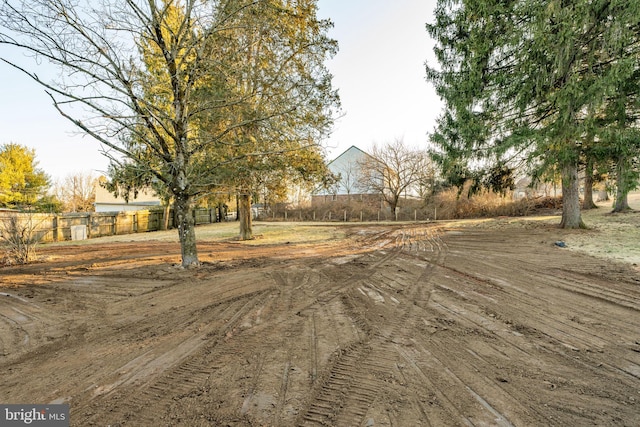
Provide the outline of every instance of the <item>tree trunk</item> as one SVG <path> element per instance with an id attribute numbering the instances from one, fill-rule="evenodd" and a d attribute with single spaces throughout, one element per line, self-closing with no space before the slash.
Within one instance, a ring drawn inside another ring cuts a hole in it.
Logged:
<path id="1" fill-rule="evenodd" d="M 581 217 L 579 193 L 578 166 L 576 162 L 569 162 L 562 166 L 562 197 L 563 203 L 561 228 L 571 229 L 578 228 L 586 228 Z"/>
<path id="2" fill-rule="evenodd" d="M 218 203 L 216 207 L 216 222 L 223 222 L 226 218 L 226 214 L 227 213 L 223 212 L 224 208 L 222 203 Z"/>
<path id="3" fill-rule="evenodd" d="M 626 176 L 627 172 L 627 166 L 625 160 L 619 157 L 616 167 L 616 194 L 614 203 L 613 212 L 623 212 L 631 209 L 628 204 L 628 198 L 627 198 L 629 190 L 628 181 Z"/>
<path id="4" fill-rule="evenodd" d="M 393 199 L 389 201 L 389 203 L 391 211 L 392 218 L 394 221 L 397 220 L 397 207 L 398 203 L 397 199 Z"/>
<path id="5" fill-rule="evenodd" d="M 180 244 L 181 245 L 182 265 L 184 267 L 195 266 L 199 265 L 196 245 L 195 226 L 195 221 L 191 212 L 191 198 L 185 195 L 176 195 L 175 202 L 176 218 Z"/>
<path id="6" fill-rule="evenodd" d="M 253 239 L 252 226 L 251 203 L 251 195 L 247 192 L 247 193 L 238 195 L 238 213 L 240 225 L 240 231 L 239 240 L 249 240 Z"/>
<path id="7" fill-rule="evenodd" d="M 593 175 L 593 162 L 590 158 L 587 162 L 585 171 L 584 192 L 584 197 L 582 205 L 582 209 L 585 210 L 593 209 L 598 207 L 593 200 L 593 182 L 594 184 Z"/>

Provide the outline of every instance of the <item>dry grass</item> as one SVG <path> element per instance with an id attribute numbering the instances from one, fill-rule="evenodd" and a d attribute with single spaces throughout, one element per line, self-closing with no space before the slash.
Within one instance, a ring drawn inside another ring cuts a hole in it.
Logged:
<path id="1" fill-rule="evenodd" d="M 621 213 L 612 213 L 612 202 L 600 202 L 597 209 L 582 212 L 583 220 L 589 229 L 582 232 L 564 232 L 564 238 L 570 248 L 601 258 L 624 262 L 633 264 L 640 270 L 640 235 L 640 192 L 630 193 L 628 200 L 632 211 Z"/>
<path id="2" fill-rule="evenodd" d="M 631 264 L 640 272 L 640 192 L 630 193 L 628 200 L 630 206 L 633 210 L 623 213 L 612 213 L 612 202 L 598 202 L 598 208 L 582 212 L 582 217 L 588 229 L 563 230 L 559 228 L 561 217 L 561 205 L 555 205 L 553 200 L 539 199 L 538 206 L 534 206 L 529 216 L 500 215 L 494 215 L 489 218 L 461 219 L 449 222 L 450 225 L 457 227 L 472 227 L 498 229 L 505 227 L 517 227 L 523 230 L 541 228 L 548 229 L 556 229 L 554 240 L 565 242 L 567 249 L 582 252 L 603 259 Z"/>
<path id="3" fill-rule="evenodd" d="M 554 210 L 561 209 L 561 199 L 551 197 L 513 199 L 511 192 L 503 196 L 492 192 L 486 192 L 471 197 L 459 196 L 456 190 L 452 189 L 437 195 L 433 203 L 437 213 L 437 219 L 444 219 L 487 218 L 493 217 L 508 216 L 512 217 L 527 216 L 542 211 L 549 213 Z"/>
<path id="4" fill-rule="evenodd" d="M 337 223 L 270 222 L 254 222 L 253 229 L 255 239 L 243 243 L 250 245 L 288 243 L 315 242 L 337 239 L 344 236 L 344 230 L 340 230 Z M 178 230 L 167 230 L 132 234 L 108 236 L 78 241 L 69 241 L 47 244 L 51 246 L 60 245 L 84 245 L 126 242 L 156 241 L 178 243 Z M 196 228 L 196 236 L 198 241 L 225 241 L 237 239 L 239 232 L 239 222 L 227 222 L 201 225 Z"/>

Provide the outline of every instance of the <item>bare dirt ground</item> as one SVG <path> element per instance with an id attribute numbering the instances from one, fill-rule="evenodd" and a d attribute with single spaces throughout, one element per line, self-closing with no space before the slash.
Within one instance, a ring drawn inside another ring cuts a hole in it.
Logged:
<path id="1" fill-rule="evenodd" d="M 0 403 L 70 403 L 72 426 L 548 426 L 640 426 L 640 268 L 619 247 L 612 253 L 592 242 L 609 234 L 600 226 L 588 231 L 565 232 L 556 228 L 557 218 L 502 219 L 497 220 L 395 225 L 361 224 L 321 226 L 331 230 L 324 238 L 281 241 L 264 239 L 242 244 L 229 239 L 203 239 L 198 244 L 203 267 L 185 270 L 175 267 L 180 252 L 177 243 L 150 236 L 40 247 L 41 264 L 0 268 Z M 629 226 L 621 234 L 637 233 L 628 243 L 637 246 L 640 215 L 633 213 L 615 218 Z M 553 245 L 558 240 L 567 241 L 568 249 Z"/>

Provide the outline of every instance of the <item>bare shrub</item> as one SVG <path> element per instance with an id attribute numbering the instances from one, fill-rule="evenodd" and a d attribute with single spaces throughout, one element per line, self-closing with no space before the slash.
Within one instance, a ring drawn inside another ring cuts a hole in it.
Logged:
<path id="1" fill-rule="evenodd" d="M 28 214 L 8 213 L 0 217 L 0 241 L 4 243 L 5 249 L 5 263 L 11 263 L 25 264 L 36 260 L 36 246 L 42 239 L 43 235 L 38 229 L 39 222 L 36 221 L 33 214 Z"/>
<path id="2" fill-rule="evenodd" d="M 453 189 L 439 193 L 430 203 L 431 211 L 437 212 L 437 219 L 454 219 L 511 216 L 525 216 L 537 212 L 561 208 L 562 204 L 558 198 L 547 197 L 543 198 L 523 198 L 515 200 L 510 193 L 504 196 L 493 192 L 485 192 L 470 197 L 458 196 L 457 190 Z"/>

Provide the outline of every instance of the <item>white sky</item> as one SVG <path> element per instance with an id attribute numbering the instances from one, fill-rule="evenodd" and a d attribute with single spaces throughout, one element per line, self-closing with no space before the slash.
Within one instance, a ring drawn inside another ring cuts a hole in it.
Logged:
<path id="1" fill-rule="evenodd" d="M 418 147 L 424 146 L 440 111 L 440 102 L 432 87 L 426 82 L 424 63 L 433 61 L 432 45 L 425 28 L 425 23 L 431 21 L 435 0 L 319 0 L 319 18 L 331 18 L 335 25 L 329 36 L 338 40 L 340 50 L 336 57 L 327 64 L 334 76 L 333 85 L 339 90 L 344 116 L 337 121 L 333 133 L 325 143 L 330 161 L 353 144 L 366 151 L 374 143 L 383 144 L 402 137 L 407 144 Z M 0 144 L 12 142 L 34 148 L 39 166 L 55 180 L 73 173 L 93 171 L 96 175 L 106 170 L 108 161 L 100 152 L 100 144 L 90 137 L 78 135 L 77 129 L 58 114 L 43 89 L 24 75 L 0 62 Z"/>

